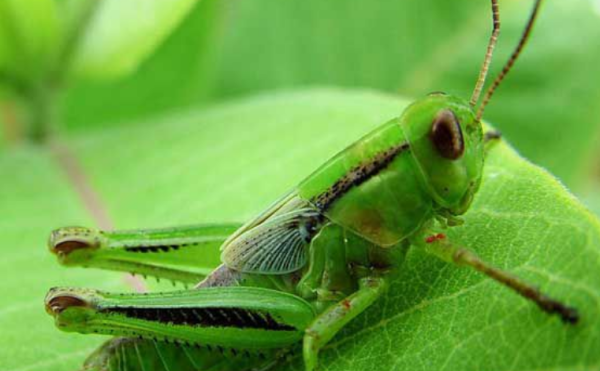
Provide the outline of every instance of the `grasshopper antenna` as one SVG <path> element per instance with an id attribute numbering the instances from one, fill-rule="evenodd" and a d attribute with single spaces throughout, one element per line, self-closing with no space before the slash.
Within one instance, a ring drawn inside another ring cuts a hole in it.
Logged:
<path id="1" fill-rule="evenodd" d="M 482 102 L 477 112 L 477 121 L 481 120 L 486 107 L 494 93 L 511 69 L 523 50 L 529 38 L 539 11 L 542 1 L 543 0 L 536 0 L 534 6 L 533 10 L 517 46 L 504 66 L 501 72 L 500 72 L 486 92 Z M 470 103 L 473 105 L 473 98 Z"/>
<path id="2" fill-rule="evenodd" d="M 493 56 L 494 49 L 496 45 L 500 31 L 500 23 L 498 3 L 497 0 L 492 0 L 493 30 L 489 40 L 487 49 L 483 64 L 480 71 L 477 82 L 470 101 L 470 106 L 474 109 L 479 99 L 483 88 L 485 84 L 485 82 Z"/>

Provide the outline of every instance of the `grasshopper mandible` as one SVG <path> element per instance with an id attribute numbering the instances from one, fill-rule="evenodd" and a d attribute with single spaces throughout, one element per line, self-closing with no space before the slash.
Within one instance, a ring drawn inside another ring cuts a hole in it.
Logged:
<path id="1" fill-rule="evenodd" d="M 155 369 L 264 369 L 273 365 L 282 351 L 301 343 L 306 371 L 317 368 L 319 351 L 346 324 L 366 309 L 384 293 L 389 275 L 400 268 L 408 247 L 420 248 L 451 263 L 470 267 L 509 287 L 550 314 L 558 314 L 565 323 L 576 323 L 579 315 L 575 309 L 545 295 L 524 281 L 488 264 L 468 249 L 452 244 L 438 228 L 461 224 L 460 215 L 467 212 L 480 185 L 487 144 L 499 137 L 493 131 L 484 135 L 481 119 L 491 97 L 522 51 L 535 21 L 541 2 L 537 0 L 519 44 L 499 75 L 488 89 L 478 107 L 500 28 L 497 0 L 492 0 L 493 30 L 475 89 L 469 102 L 443 93 L 433 93 L 409 106 L 400 117 L 384 124 L 334 157 L 264 212 L 244 225 L 209 225 L 156 230 L 122 231 L 100 231 L 79 227 L 60 228 L 51 234 L 49 246 L 63 264 L 125 271 L 197 284 L 193 290 L 138 294 L 112 294 L 88 289 L 54 288 L 46 295 L 46 309 L 61 330 L 122 336 L 108 342 L 87 360 L 86 369 L 112 370 Z M 221 247 L 220 262 L 210 253 Z"/>

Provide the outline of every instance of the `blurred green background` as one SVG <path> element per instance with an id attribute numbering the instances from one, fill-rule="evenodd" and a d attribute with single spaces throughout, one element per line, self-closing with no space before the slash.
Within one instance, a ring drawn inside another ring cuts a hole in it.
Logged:
<path id="1" fill-rule="evenodd" d="M 40 305 L 46 288 L 60 284 L 81 284 L 108 289 L 124 287 L 114 273 L 61 270 L 43 247 L 49 230 L 67 224 L 108 225 L 124 228 L 226 220 L 237 214 L 242 222 L 319 165 L 311 161 L 365 132 L 349 123 L 358 106 L 384 107 L 380 114 L 365 113 L 356 120 L 376 125 L 401 112 L 398 96 L 411 101 L 432 91 L 443 91 L 469 98 L 477 76 L 491 28 L 489 0 L 411 0 L 379 1 L 357 0 L 175 0 L 167 3 L 159 0 L 1 0 L 0 9 L 0 233 L 3 243 L 0 292 L 0 345 L 13 344 L 0 355 L 0 369 L 23 371 L 41 369 L 73 369 L 99 341 L 56 332 Z M 595 212 L 600 213 L 600 0 L 546 0 L 530 44 L 488 108 L 485 119 L 502 131 L 505 137 L 525 158 L 548 169 Z M 532 0 L 500 0 L 503 29 L 492 69 L 493 76 L 512 51 L 530 11 Z M 294 141 L 294 122 L 322 117 L 325 113 L 340 133 L 339 139 L 315 130 L 312 143 Z M 249 109 L 264 109 L 264 122 L 257 123 L 266 140 L 242 145 L 245 128 L 235 121 Z M 292 120 L 273 120 L 270 110 L 292 100 L 303 110 L 290 113 Z M 294 159 L 295 171 L 276 162 L 269 151 Z M 24 347 L 34 341 L 47 344 L 60 338 L 57 347 Z M 266 171 L 275 185 L 257 188 Z M 202 205 L 193 197 L 194 192 L 204 195 Z M 58 357 L 61 362 L 45 363 L 45 359 Z M 15 325 L 26 321 L 32 328 Z M 204 158 L 200 168 L 194 158 Z"/>
<path id="2" fill-rule="evenodd" d="M 377 89 L 413 98 L 439 90 L 469 98 L 491 27 L 488 1 L 457 0 L 453 1 L 419 0 L 391 1 L 372 4 L 360 0 L 306 1 L 221 1 L 209 0 L 198 4 L 169 39 L 133 74 L 113 83 L 76 82 L 65 98 L 64 120 L 66 128 L 84 130 L 93 125 L 118 125 L 183 107 L 205 105 L 259 92 L 319 85 Z M 593 169 L 593 158 L 598 157 L 600 82 L 600 14 L 594 0 L 548 1 L 542 13 L 534 38 L 515 71 L 495 98 L 486 115 L 526 157 L 548 169 L 578 192 Z M 531 6 L 526 0 L 502 1 L 503 30 L 493 67 L 497 71 L 515 45 Z"/>
<path id="3" fill-rule="evenodd" d="M 204 107 L 261 92 L 317 86 L 331 86 L 374 89 L 416 98 L 434 90 L 440 90 L 466 97 L 470 95 L 490 30 L 489 5 L 487 1 L 457 0 L 451 2 L 435 0 L 403 0 L 373 4 L 360 0 L 302 1 L 234 0 L 176 1 L 172 11 L 159 20 L 151 2 L 136 1 L 108 6 L 100 1 L 79 2 L 62 0 L 51 11 L 50 0 L 8 1 L 3 2 L 0 71 L 5 92 L 9 81 L 17 80 L 26 85 L 55 85 L 60 132 L 83 132 L 92 128 L 141 124 L 147 118 L 193 107 Z M 594 174 L 600 123 L 598 118 L 600 42 L 600 20 L 598 0 L 549 1 L 544 6 L 534 37 L 514 72 L 496 96 L 486 115 L 526 157 L 550 170 L 576 192 L 583 191 Z M 496 71 L 512 50 L 531 7 L 527 0 L 506 0 L 501 2 L 503 31 L 491 71 Z M 10 115 L 11 95 L 4 95 L 4 119 Z M 19 11 L 29 15 L 41 13 L 39 21 L 18 18 Z M 4 138 L 14 136 L 10 124 L 5 122 Z M 87 27 L 79 25 L 83 14 L 91 18 Z M 19 117 L 18 126 L 27 125 L 27 118 Z M 28 105 L 26 97 L 15 104 Z M 134 32 L 137 26 L 146 32 Z"/>

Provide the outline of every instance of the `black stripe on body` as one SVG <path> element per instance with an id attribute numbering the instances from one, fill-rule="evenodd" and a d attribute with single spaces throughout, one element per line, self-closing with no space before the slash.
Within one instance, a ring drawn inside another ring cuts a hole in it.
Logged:
<path id="1" fill-rule="evenodd" d="M 311 202 L 322 211 L 326 210 L 338 199 L 354 187 L 358 186 L 377 174 L 388 166 L 394 159 L 397 155 L 409 149 L 409 143 L 403 143 L 376 154 L 373 158 L 356 166 L 351 169 L 324 192 L 313 198 Z"/>
<path id="2" fill-rule="evenodd" d="M 101 310 L 101 312 L 121 314 L 131 318 L 174 325 L 194 326 L 205 327 L 232 327 L 239 328 L 260 329 L 274 331 L 293 331 L 297 329 L 292 326 L 280 323 L 268 313 L 261 312 L 254 310 L 239 308 L 220 307 L 186 308 L 151 308 L 129 307 L 112 307 Z"/>
<path id="3" fill-rule="evenodd" d="M 170 250 L 177 250 L 182 247 L 193 245 L 196 243 L 180 243 L 182 244 L 163 245 L 135 246 L 124 246 L 125 251 L 132 252 L 138 252 L 145 253 L 152 252 L 150 253 L 162 252 L 166 252 Z"/>

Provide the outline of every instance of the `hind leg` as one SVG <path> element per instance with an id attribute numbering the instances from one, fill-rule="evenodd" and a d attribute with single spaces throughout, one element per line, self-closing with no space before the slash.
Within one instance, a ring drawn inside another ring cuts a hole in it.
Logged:
<path id="1" fill-rule="evenodd" d="M 201 347 L 183 344 L 169 343 L 146 339 L 117 337 L 107 341 L 89 356 L 84 363 L 82 371 L 197 371 L 201 370 L 220 371 L 237 370 L 241 371 L 252 370 L 265 370 L 276 364 L 281 355 L 281 351 L 246 352 L 235 352 L 225 349 Z"/>

